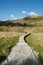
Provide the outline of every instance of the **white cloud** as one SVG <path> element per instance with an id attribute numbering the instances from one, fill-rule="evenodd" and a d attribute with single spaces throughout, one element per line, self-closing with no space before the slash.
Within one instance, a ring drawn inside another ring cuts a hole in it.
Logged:
<path id="1" fill-rule="evenodd" d="M 12 15 L 10 15 L 11 18 L 15 20 L 18 18 L 14 17 L 13 13 Z"/>
<path id="2" fill-rule="evenodd" d="M 22 11 L 23 15 L 24 14 L 28 13 L 26 11 Z"/>
<path id="3" fill-rule="evenodd" d="M 36 16 L 39 15 L 34 12 L 31 12 L 27 14 L 30 15 L 34 15 Z"/>
<path id="4" fill-rule="evenodd" d="M 12 18 L 14 18 L 14 15 L 11 15 Z"/>

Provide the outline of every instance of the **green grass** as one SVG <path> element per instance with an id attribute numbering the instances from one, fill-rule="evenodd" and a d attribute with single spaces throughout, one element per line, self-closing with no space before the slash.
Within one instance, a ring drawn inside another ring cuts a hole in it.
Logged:
<path id="1" fill-rule="evenodd" d="M 15 36 L 17 37 L 12 37 L 4 38 L 0 38 L 0 62 L 2 62 L 8 55 L 11 50 L 11 48 L 17 44 L 18 42 L 18 40 L 19 36 Z"/>
<path id="2" fill-rule="evenodd" d="M 43 33 L 35 33 L 33 34 L 32 32 L 32 34 L 26 37 L 26 41 L 28 44 L 29 45 L 37 52 L 41 62 L 41 65 L 43 65 Z"/>

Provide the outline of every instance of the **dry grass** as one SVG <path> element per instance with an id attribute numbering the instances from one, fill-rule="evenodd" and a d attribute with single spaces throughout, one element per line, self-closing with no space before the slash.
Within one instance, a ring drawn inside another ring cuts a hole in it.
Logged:
<path id="1" fill-rule="evenodd" d="M 28 31 L 33 32 L 43 32 L 43 27 L 25 27 L 24 30 L 26 32 L 30 32 Z"/>
<path id="2" fill-rule="evenodd" d="M 0 32 L 0 38 L 4 37 L 8 37 L 19 36 L 23 35 L 25 33 L 19 32 Z"/>

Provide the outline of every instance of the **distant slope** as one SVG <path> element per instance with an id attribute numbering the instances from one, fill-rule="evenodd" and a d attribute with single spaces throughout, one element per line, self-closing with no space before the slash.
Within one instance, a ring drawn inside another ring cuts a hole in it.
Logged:
<path id="1" fill-rule="evenodd" d="M 43 27 L 43 15 L 39 15 L 41 16 L 28 16 L 21 19 L 15 20 L 10 20 L 4 21 L 0 21 L 0 26 L 16 26 L 29 27 Z"/>

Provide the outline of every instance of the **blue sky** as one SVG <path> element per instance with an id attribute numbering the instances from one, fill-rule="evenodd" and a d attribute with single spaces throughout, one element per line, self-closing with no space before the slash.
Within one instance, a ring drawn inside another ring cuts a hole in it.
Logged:
<path id="1" fill-rule="evenodd" d="M 0 0 L 0 20 L 4 20 L 13 19 L 20 18 L 30 15 L 36 15 L 43 14 L 43 0 Z"/>

